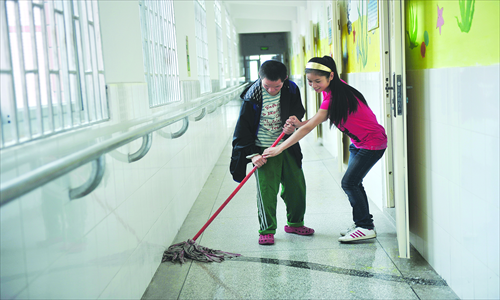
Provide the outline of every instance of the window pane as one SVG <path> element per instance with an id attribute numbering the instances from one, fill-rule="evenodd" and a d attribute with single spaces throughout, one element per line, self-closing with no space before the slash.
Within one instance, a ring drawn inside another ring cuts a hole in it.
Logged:
<path id="1" fill-rule="evenodd" d="M 150 103 L 150 107 L 154 107 L 178 101 L 180 101 L 180 87 L 178 65 L 174 15 L 173 2 L 171 1 L 142 0 L 139 2 L 141 9 L 141 16 L 143 44 L 144 66 L 146 81 L 148 85 L 148 91 Z"/>
<path id="2" fill-rule="evenodd" d="M 56 0 L 52 1 L 28 0 L 23 1 L 6 0 L 1 2 L 0 16 L 2 36 L 1 61 L 0 71 L 2 83 L 2 102 L 0 111 L 1 127 L 1 140 L 0 147 L 7 147 L 74 128 L 95 123 L 109 118 L 107 100 L 105 96 L 105 81 L 100 79 L 104 74 L 97 4 L 93 1 L 86 2 L 77 0 L 69 1 Z"/>
<path id="3" fill-rule="evenodd" d="M 195 0 L 195 13 L 196 31 L 195 31 L 197 43 L 197 57 L 198 75 L 200 83 L 200 92 L 203 93 L 211 92 L 211 86 L 209 70 L 208 55 L 208 44 L 206 22 L 206 13 L 204 4 L 204 1 L 199 0 Z"/>

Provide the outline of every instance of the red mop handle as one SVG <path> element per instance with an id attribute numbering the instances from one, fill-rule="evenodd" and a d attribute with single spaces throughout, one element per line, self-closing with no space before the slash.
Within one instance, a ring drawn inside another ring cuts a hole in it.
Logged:
<path id="1" fill-rule="evenodd" d="M 196 235 L 194 237 L 192 240 L 195 241 L 204 231 L 217 216 L 228 203 L 241 188 L 251 176 L 257 169 L 259 167 L 255 166 L 253 168 L 246 176 L 232 193 L 227 199 L 221 206 L 212 216 Z M 271 147 L 275 147 L 285 134 L 284 130 L 272 145 Z"/>

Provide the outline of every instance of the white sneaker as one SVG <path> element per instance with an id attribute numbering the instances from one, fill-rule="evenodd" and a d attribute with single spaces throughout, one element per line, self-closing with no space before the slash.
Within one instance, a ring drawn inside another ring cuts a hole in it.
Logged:
<path id="1" fill-rule="evenodd" d="M 357 227 L 352 230 L 348 232 L 345 236 L 340 237 L 338 240 L 340 242 L 350 242 L 354 241 L 361 240 L 376 238 L 376 234 L 375 230 L 371 229 L 367 229 L 359 227 Z"/>
<path id="2" fill-rule="evenodd" d="M 354 223 L 350 225 L 347 229 L 343 230 L 340 231 L 340 235 L 343 236 L 344 236 L 349 232 L 355 229 L 356 227 L 356 226 Z"/>

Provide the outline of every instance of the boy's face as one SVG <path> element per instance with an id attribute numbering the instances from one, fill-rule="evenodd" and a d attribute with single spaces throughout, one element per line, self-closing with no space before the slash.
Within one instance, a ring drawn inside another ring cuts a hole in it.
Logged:
<path id="1" fill-rule="evenodd" d="M 280 78 L 276 81 L 271 81 L 266 78 L 265 78 L 263 79 L 262 80 L 262 85 L 267 92 L 272 96 L 273 96 L 277 95 L 283 86 L 283 83 Z"/>

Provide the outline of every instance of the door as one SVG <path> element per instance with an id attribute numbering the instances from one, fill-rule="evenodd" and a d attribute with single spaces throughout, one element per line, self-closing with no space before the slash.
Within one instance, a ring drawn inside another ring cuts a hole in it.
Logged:
<path id="1" fill-rule="evenodd" d="M 315 57 L 319 57 L 321 56 L 320 45 L 320 40 L 319 23 L 315 23 L 317 24 L 313 24 L 312 32 L 313 42 L 313 52 L 312 56 Z M 313 92 L 314 96 L 314 114 L 316 114 L 319 110 L 322 100 L 322 95 L 319 93 Z M 323 136 L 322 127 L 323 126 L 316 126 L 316 140 L 321 140 Z"/>
<path id="2" fill-rule="evenodd" d="M 405 13 L 404 0 L 395 0 L 393 1 L 378 1 L 382 6 L 380 11 L 382 42 L 382 70 L 384 77 L 384 93 L 386 101 L 386 129 L 388 137 L 388 148 L 385 155 L 387 174 L 387 189 L 388 207 L 394 207 L 399 253 L 400 258 L 410 258 L 409 227 L 408 188 L 407 149 L 407 130 L 405 58 Z"/>
<path id="3" fill-rule="evenodd" d="M 332 34 L 332 39 L 333 57 L 337 65 L 337 70 L 339 78 L 343 72 L 342 53 L 342 49 L 341 44 L 342 36 L 341 21 L 340 14 L 341 10 L 339 1 L 333 1 L 332 6 L 332 22 L 331 26 Z M 344 172 L 347 168 L 347 164 L 346 162 L 348 157 L 347 152 L 345 156 L 345 143 L 344 139 L 345 135 L 339 130 L 336 130 L 337 136 L 338 169 L 340 172 Z M 347 145 L 349 142 L 347 140 Z M 325 124 L 329 124 L 328 122 Z"/>

